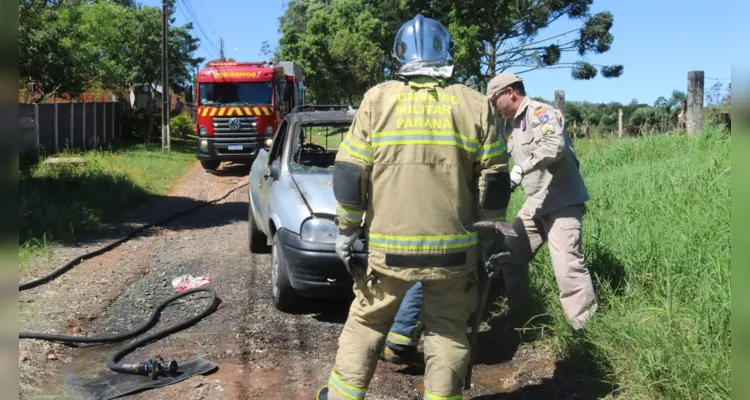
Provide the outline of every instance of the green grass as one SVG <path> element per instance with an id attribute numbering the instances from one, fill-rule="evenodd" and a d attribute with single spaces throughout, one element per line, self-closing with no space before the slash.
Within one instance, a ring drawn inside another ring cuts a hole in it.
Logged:
<path id="1" fill-rule="evenodd" d="M 531 266 L 532 281 L 552 322 L 543 338 L 556 346 L 562 358 L 580 359 L 612 381 L 623 398 L 673 399 L 694 398 L 729 398 L 730 388 L 730 137 L 717 128 L 708 127 L 700 137 L 689 137 L 677 134 L 607 141 L 579 140 L 574 144 L 582 162 L 582 172 L 591 197 L 584 223 L 584 252 L 595 282 L 600 307 L 584 338 L 574 336 L 564 321 L 547 247 L 543 247 Z M 517 192 L 513 197 L 509 214 L 514 216 L 525 198 Z"/>
<path id="2" fill-rule="evenodd" d="M 44 166 L 42 162 L 20 171 L 19 182 L 20 207 L 19 236 L 21 265 L 32 256 L 50 254 L 52 246 L 66 243 L 104 222 L 115 220 L 120 213 L 141 205 L 153 197 L 166 193 L 187 170 L 195 160 L 193 144 L 172 140 L 170 153 L 162 153 L 160 144 L 145 145 L 141 144 L 125 145 L 80 153 L 66 151 L 54 157 L 82 157 L 87 161 L 81 165 L 69 164 L 54 166 Z"/>

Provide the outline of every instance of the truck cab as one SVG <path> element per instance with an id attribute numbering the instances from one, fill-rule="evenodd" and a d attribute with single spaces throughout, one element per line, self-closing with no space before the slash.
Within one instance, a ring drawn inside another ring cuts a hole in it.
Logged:
<path id="1" fill-rule="evenodd" d="M 196 107 L 197 157 L 205 170 L 217 170 L 222 161 L 234 161 L 251 163 L 267 139 L 271 139 L 278 126 L 278 122 L 294 107 L 304 100 L 304 86 L 301 68 L 293 63 L 286 62 L 276 65 L 260 62 L 211 62 L 198 73 L 195 93 Z"/>

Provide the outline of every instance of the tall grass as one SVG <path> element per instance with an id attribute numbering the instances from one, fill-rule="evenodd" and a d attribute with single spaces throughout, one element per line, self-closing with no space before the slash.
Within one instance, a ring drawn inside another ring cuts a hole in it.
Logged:
<path id="1" fill-rule="evenodd" d="M 583 175 L 591 196 L 584 222 L 584 252 L 595 282 L 600 308 L 588 327 L 585 337 L 573 335 L 564 320 L 547 248 L 541 251 L 531 266 L 532 284 L 545 296 L 543 300 L 553 320 L 553 332 L 549 339 L 558 345 L 561 357 L 574 358 L 586 353 L 591 364 L 615 383 L 624 398 L 674 399 L 691 398 L 730 398 L 730 156 L 729 136 L 719 128 L 707 127 L 701 136 L 666 135 L 594 143 L 588 140 L 576 141 L 576 150 L 581 157 Z M 524 199 L 522 195 L 514 195 L 511 211 L 517 211 Z"/>
<path id="2" fill-rule="evenodd" d="M 138 144 L 78 153 L 66 151 L 55 157 L 81 157 L 85 159 L 85 164 L 46 165 L 42 162 L 21 170 L 19 178 L 20 218 L 19 232 L 21 264 L 31 255 L 49 250 L 52 244 L 68 241 L 102 223 L 115 219 L 120 213 L 143 203 L 153 196 L 161 195 L 168 191 L 180 176 L 184 175 L 195 158 L 193 150 L 185 145 L 175 144 L 170 153 L 163 153 L 159 145 L 149 145 Z"/>

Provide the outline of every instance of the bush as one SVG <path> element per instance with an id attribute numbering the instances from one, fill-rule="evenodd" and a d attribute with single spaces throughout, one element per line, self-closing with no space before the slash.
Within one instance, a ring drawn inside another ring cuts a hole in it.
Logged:
<path id="1" fill-rule="evenodd" d="M 195 135 L 195 128 L 192 120 L 189 115 L 182 113 L 171 119 L 170 124 L 170 134 L 174 136 L 178 136 L 183 138 L 187 138 L 189 134 Z"/>

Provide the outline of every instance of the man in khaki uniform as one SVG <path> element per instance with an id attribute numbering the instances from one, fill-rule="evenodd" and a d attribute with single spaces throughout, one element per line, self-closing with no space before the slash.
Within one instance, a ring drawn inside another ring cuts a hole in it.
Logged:
<path id="1" fill-rule="evenodd" d="M 511 173 L 511 188 L 523 184 L 527 198 L 513 225 L 518 236 L 506 238 L 506 245 L 512 255 L 508 265 L 503 269 L 509 309 L 518 316 L 526 313 L 530 297 L 528 274 L 528 265 L 545 241 L 549 241 L 549 249 L 560 294 L 560 301 L 568 319 L 575 329 L 580 329 L 591 314 L 595 311 L 597 304 L 591 278 L 585 264 L 581 246 L 582 218 L 589 195 L 579 170 L 579 163 L 564 127 L 564 118 L 560 111 L 546 104 L 535 101 L 526 96 L 522 79 L 509 72 L 503 72 L 492 79 L 488 85 L 487 95 L 493 107 L 501 117 L 506 119 L 503 135 L 514 163 Z"/>
<path id="2" fill-rule="evenodd" d="M 422 318 L 425 328 L 425 399 L 462 399 L 462 385 L 469 359 L 466 321 L 476 305 L 477 296 L 476 279 L 478 257 L 487 258 L 492 239 L 481 238 L 470 226 L 479 219 L 504 219 L 510 195 L 506 148 L 499 135 L 494 114 L 485 96 L 463 85 L 447 82 L 453 69 L 448 64 L 450 36 L 440 22 L 418 15 L 403 26 L 396 35 L 393 55 L 403 63 L 397 74 L 398 79 L 379 84 L 367 91 L 351 127 L 338 152 L 333 172 L 333 190 L 338 203 L 337 220 L 339 235 L 335 249 L 355 280 L 355 297 L 339 340 L 339 348 L 328 384 L 319 391 L 317 399 L 360 399 L 364 398 L 396 313 L 407 290 L 421 280 L 424 299 Z M 367 270 L 352 263 L 350 247 L 361 234 L 363 216 L 369 252 Z"/>

